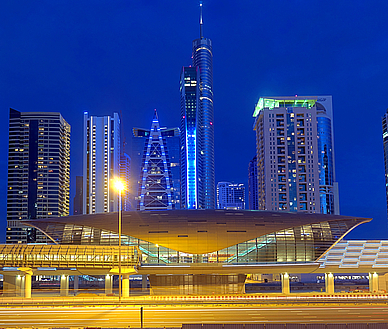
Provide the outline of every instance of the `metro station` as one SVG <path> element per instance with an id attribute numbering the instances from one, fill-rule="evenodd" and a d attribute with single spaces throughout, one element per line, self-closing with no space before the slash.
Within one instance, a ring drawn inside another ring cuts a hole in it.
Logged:
<path id="1" fill-rule="evenodd" d="M 121 290 L 122 297 L 130 297 L 129 276 L 134 274 L 142 275 L 143 280 L 149 279 L 151 295 L 181 295 L 240 294 L 245 293 L 245 283 L 248 274 L 277 274 L 281 276 L 282 294 L 290 294 L 290 274 L 303 273 L 317 273 L 325 276 L 325 291 L 329 294 L 334 294 L 334 274 L 339 273 L 369 273 L 369 289 L 371 293 L 387 289 L 385 273 L 388 273 L 388 241 L 341 241 L 350 230 L 372 219 L 345 216 L 301 213 L 241 210 L 174 210 L 170 211 L 138 211 L 122 212 L 122 216 L 117 212 L 52 218 L 22 221 L 23 223 L 44 233 L 53 244 L 43 245 L 0 245 L 0 270 L 4 277 L 4 295 L 31 297 L 31 277 L 38 275 L 56 275 L 61 277 L 60 290 L 62 297 L 69 294 L 69 276 L 90 275 L 105 275 L 105 294 L 112 294 L 113 275 L 122 275 Z M 121 246 L 119 246 L 119 233 L 121 229 Z M 123 224 L 119 230 L 119 220 Z"/>

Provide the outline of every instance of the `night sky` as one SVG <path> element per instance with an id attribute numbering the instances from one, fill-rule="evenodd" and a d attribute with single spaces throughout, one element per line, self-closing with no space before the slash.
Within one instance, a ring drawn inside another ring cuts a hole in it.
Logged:
<path id="1" fill-rule="evenodd" d="M 213 40 L 216 181 L 247 182 L 248 163 L 255 154 L 255 138 L 252 114 L 260 96 L 333 95 L 336 176 L 339 186 L 341 214 L 375 218 L 371 223 L 361 225 L 346 237 L 356 239 L 388 239 L 381 120 L 387 108 L 388 66 L 388 1 L 364 1 L 314 1 L 289 0 L 285 1 L 249 1 L 205 0 L 203 5 L 204 36 Z M 165 0 L 136 1 L 132 0 L 82 1 L 63 0 L 47 1 L 2 0 L 0 7 L 0 105 L 1 111 L 0 130 L 2 142 L 0 148 L 0 242 L 5 241 L 6 211 L 8 125 L 10 106 L 22 112 L 33 111 L 60 112 L 71 125 L 71 210 L 74 193 L 76 175 L 82 175 L 82 123 L 84 111 L 100 116 L 122 112 L 122 128 L 128 141 L 133 127 L 150 127 L 154 108 L 158 110 L 161 126 L 179 127 L 180 98 L 179 91 L 179 79 L 181 67 L 190 65 L 192 40 L 199 37 L 199 2 L 192 0 L 179 1 Z"/>

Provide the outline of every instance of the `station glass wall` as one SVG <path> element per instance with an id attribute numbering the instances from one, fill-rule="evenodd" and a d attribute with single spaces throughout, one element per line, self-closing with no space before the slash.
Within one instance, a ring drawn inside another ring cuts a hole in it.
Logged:
<path id="1" fill-rule="evenodd" d="M 291 263 L 302 263 L 315 261 L 350 229 L 354 226 L 354 220 L 339 220 L 305 225 L 282 230 L 261 236 L 229 247 L 224 249 L 205 254 L 190 254 L 177 251 L 146 241 L 122 234 L 122 245 L 138 246 L 142 254 L 141 260 L 142 264 L 163 265 L 185 263 L 214 263 L 245 264 Z M 118 245 L 118 233 L 97 229 L 92 227 L 69 224 L 49 224 L 44 232 L 54 241 L 59 244 L 96 245 Z"/>

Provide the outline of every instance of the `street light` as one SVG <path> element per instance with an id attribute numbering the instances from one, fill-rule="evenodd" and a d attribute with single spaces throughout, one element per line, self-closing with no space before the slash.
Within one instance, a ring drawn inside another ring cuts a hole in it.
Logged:
<path id="1" fill-rule="evenodd" d="M 122 225 L 121 220 L 122 222 L 121 213 L 122 207 L 121 203 L 122 199 L 122 192 L 124 189 L 124 185 L 123 181 L 118 178 L 114 180 L 114 187 L 115 189 L 118 193 L 118 224 L 119 244 L 119 302 L 121 302 L 122 291 L 121 286 L 121 236 L 121 227 Z"/>

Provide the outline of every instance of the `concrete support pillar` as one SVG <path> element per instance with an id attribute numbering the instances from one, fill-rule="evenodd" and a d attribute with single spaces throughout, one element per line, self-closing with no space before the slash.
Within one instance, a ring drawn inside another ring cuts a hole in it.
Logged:
<path id="1" fill-rule="evenodd" d="M 124 274 L 123 276 L 122 283 L 122 297 L 129 297 L 129 276 L 128 274 Z"/>
<path id="2" fill-rule="evenodd" d="M 106 295 L 111 294 L 112 294 L 113 280 L 113 275 L 107 274 L 105 277 L 105 293 Z"/>
<path id="3" fill-rule="evenodd" d="M 285 294 L 290 294 L 290 290 L 289 275 L 288 273 L 282 273 L 281 275 L 282 293 Z"/>
<path id="4" fill-rule="evenodd" d="M 78 275 L 74 275 L 74 288 L 73 286 L 74 293 L 75 295 L 78 291 L 79 287 L 79 277 Z"/>
<path id="5" fill-rule="evenodd" d="M 145 290 L 147 290 L 147 275 L 142 275 L 142 288 L 143 292 Z"/>
<path id="6" fill-rule="evenodd" d="M 333 273 L 325 273 L 325 292 L 329 294 L 334 294 L 335 289 L 334 288 L 334 277 Z"/>
<path id="7" fill-rule="evenodd" d="M 369 273 L 369 291 L 373 293 L 379 291 L 378 280 L 378 275 L 375 271 L 374 273 Z"/>
<path id="8" fill-rule="evenodd" d="M 19 274 L 16 276 L 15 285 L 15 296 L 16 296 L 20 297 L 23 296 L 23 290 L 24 276 L 23 276 Z"/>
<path id="9" fill-rule="evenodd" d="M 378 283 L 379 291 L 385 291 L 385 293 L 388 289 L 387 288 L 388 275 L 387 273 L 383 275 L 380 274 L 378 279 Z"/>
<path id="10" fill-rule="evenodd" d="M 21 297 L 21 289 L 22 277 L 20 274 L 14 275 L 16 274 L 4 274 L 3 277 L 3 296 L 6 297 Z"/>
<path id="11" fill-rule="evenodd" d="M 60 278 L 60 296 L 68 296 L 69 290 L 69 275 L 62 274 Z"/>
<path id="12" fill-rule="evenodd" d="M 32 275 L 27 273 L 25 273 L 24 280 L 24 297 L 27 298 L 31 298 L 31 288 L 32 284 L 31 279 Z"/>

